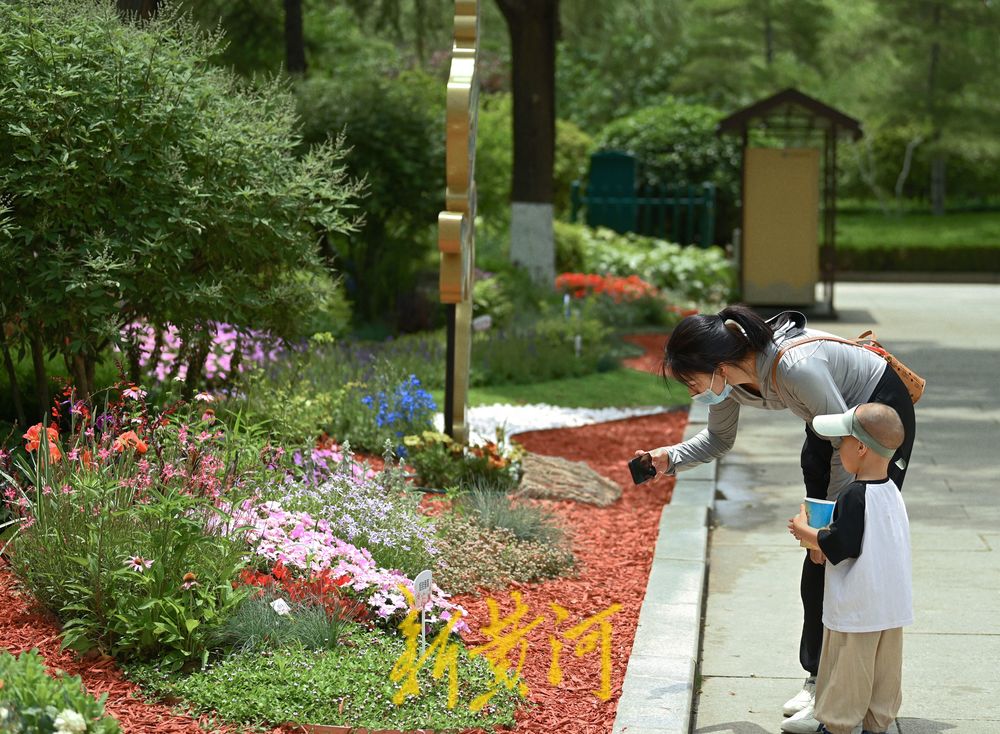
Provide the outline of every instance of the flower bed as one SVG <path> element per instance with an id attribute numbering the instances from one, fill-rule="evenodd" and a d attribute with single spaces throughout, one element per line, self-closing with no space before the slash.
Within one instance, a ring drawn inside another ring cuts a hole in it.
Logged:
<path id="1" fill-rule="evenodd" d="M 424 669 L 415 675 L 420 694 L 395 705 L 410 638 L 394 631 L 404 617 L 415 574 L 378 558 L 438 558 L 441 544 L 425 516 L 430 505 L 437 524 L 448 524 L 456 508 L 472 533 L 489 531 L 482 514 L 509 513 L 504 523 L 518 523 L 518 509 L 459 500 L 378 502 L 400 493 L 400 472 L 365 470 L 329 440 L 307 450 L 237 450 L 230 424 L 199 406 L 178 407 L 168 416 L 151 416 L 129 402 L 141 399 L 141 391 L 128 387 L 117 418 L 88 423 L 81 413 L 77 433 L 38 428 L 24 437 L 35 463 L 35 493 L 24 492 L 18 510 L 24 519 L 63 504 L 88 522 L 108 532 L 106 511 L 148 522 L 157 518 L 155 506 L 172 493 L 184 499 L 171 507 L 170 525 L 197 527 L 213 553 L 232 541 L 250 560 L 225 573 L 138 541 L 134 534 L 108 554 L 108 582 L 125 610 L 130 599 L 181 599 L 184 623 L 196 609 L 213 609 L 229 622 L 203 617 L 195 628 L 215 629 L 200 641 L 211 663 L 190 677 L 171 670 L 191 655 L 161 655 L 136 642 L 123 646 L 119 632 L 103 638 L 93 619 L 82 630 L 72 624 L 77 606 L 53 606 L 77 637 L 92 644 L 91 665 L 75 663 L 90 691 L 107 691 L 109 675 L 133 694 L 102 649 L 116 653 L 149 692 L 185 700 L 208 727 L 224 720 L 345 724 L 406 729 L 428 726 L 478 731 L 516 720 L 518 731 L 609 732 L 651 560 L 661 504 L 669 500 L 671 479 L 652 486 L 631 487 L 623 466 L 634 449 L 679 439 L 685 415 L 674 413 L 561 430 L 520 434 L 527 449 L 588 462 L 597 470 L 625 487 L 622 500 L 604 509 L 567 502 L 534 501 L 526 505 L 554 512 L 573 547 L 577 575 L 533 584 L 496 578 L 494 587 L 451 599 L 440 589 L 432 590 L 428 644 L 438 630 L 459 632 L 465 644 L 457 646 L 461 695 L 452 703 L 447 684 Z M 50 664 L 63 665 L 69 654 L 58 650 L 59 628 L 35 615 L 26 626 L 0 616 L 0 643 L 17 652 L 38 645 Z M 561 679 L 553 682 L 553 638 L 570 645 L 567 627 L 603 615 L 612 641 L 605 666 L 595 649 L 562 656 Z M 544 622 L 524 637 L 527 655 L 519 664 L 515 647 L 505 662 L 489 655 L 499 617 L 523 608 Z M 160 718 L 134 725 L 120 716 L 123 695 L 110 695 L 106 710 L 121 720 L 124 731 L 194 731 L 191 717 L 163 718 L 164 708 L 141 703 Z M 0 575 L 2 607 L 25 609 L 10 574 Z M 15 544 L 13 558 L 19 563 L 18 544 L 54 525 L 40 515 Z M 469 454 L 492 472 L 508 470 L 492 453 Z M 151 643 L 175 654 L 194 639 L 156 639 Z M 511 530 L 496 551 L 497 558 L 523 540 Z M 517 665 L 521 670 L 512 691 L 497 683 Z M 552 532 L 529 517 L 520 533 Z M 90 514 L 78 512 L 82 497 L 97 497 Z M 426 534 L 393 535 L 402 526 L 426 528 Z M 22 575 L 44 593 L 36 568 Z M 515 708 L 519 688 L 534 705 Z M 326 707 L 302 707 L 302 700 L 322 702 Z M 222 598 L 218 578 L 231 579 Z M 137 628 L 163 626 L 142 619 Z M 479 715 L 469 711 L 486 701 Z M 113 486 L 97 487 L 110 476 Z"/>

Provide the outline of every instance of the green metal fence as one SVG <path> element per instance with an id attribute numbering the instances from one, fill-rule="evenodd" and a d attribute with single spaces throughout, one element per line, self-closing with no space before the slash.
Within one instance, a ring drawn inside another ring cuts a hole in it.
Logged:
<path id="1" fill-rule="evenodd" d="M 585 220 L 588 225 L 608 227 L 618 232 L 633 232 L 643 235 L 667 239 L 678 244 L 697 244 L 703 247 L 713 244 L 715 233 L 715 187 L 712 183 L 654 185 L 636 184 L 636 159 L 630 155 L 614 151 L 606 151 L 592 155 L 588 184 L 577 181 L 573 183 L 571 191 L 572 221 L 578 221 L 581 211 L 585 211 Z"/>

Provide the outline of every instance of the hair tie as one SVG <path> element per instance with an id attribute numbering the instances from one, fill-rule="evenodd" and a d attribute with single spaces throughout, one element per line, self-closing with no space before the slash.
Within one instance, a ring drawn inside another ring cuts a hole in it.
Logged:
<path id="1" fill-rule="evenodd" d="M 749 340 L 747 333 L 743 326 L 736 321 L 732 319 L 724 319 L 724 327 L 729 328 L 734 327 L 742 334 L 743 338 Z"/>

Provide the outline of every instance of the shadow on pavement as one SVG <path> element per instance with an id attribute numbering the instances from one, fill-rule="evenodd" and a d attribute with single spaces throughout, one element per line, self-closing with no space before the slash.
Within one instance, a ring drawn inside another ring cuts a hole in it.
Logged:
<path id="1" fill-rule="evenodd" d="M 766 729 L 758 724 L 746 721 L 738 721 L 719 724 L 707 727 L 696 728 L 694 734 L 708 734 L 712 733 L 729 734 L 774 734 L 778 729 L 777 725 L 772 729 Z"/>

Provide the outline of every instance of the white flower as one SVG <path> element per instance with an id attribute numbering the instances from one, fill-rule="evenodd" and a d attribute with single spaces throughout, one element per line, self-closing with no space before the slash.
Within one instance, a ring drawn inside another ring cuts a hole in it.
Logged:
<path id="1" fill-rule="evenodd" d="M 6 721 L 8 717 L 9 713 L 8 709 L 0 706 L 0 722 Z"/>
<path id="2" fill-rule="evenodd" d="M 70 709 L 64 709 L 57 717 L 54 723 L 56 730 L 55 734 L 79 734 L 86 731 L 87 727 L 87 723 L 83 717 L 78 713 Z"/>
<path id="3" fill-rule="evenodd" d="M 273 601 L 270 606 L 278 615 L 283 616 L 288 615 L 292 609 L 290 607 L 283 599 L 279 598 Z"/>
<path id="4" fill-rule="evenodd" d="M 195 400 L 205 402 L 213 402 L 215 398 L 210 394 L 206 392 L 198 392 L 194 397 Z"/>

